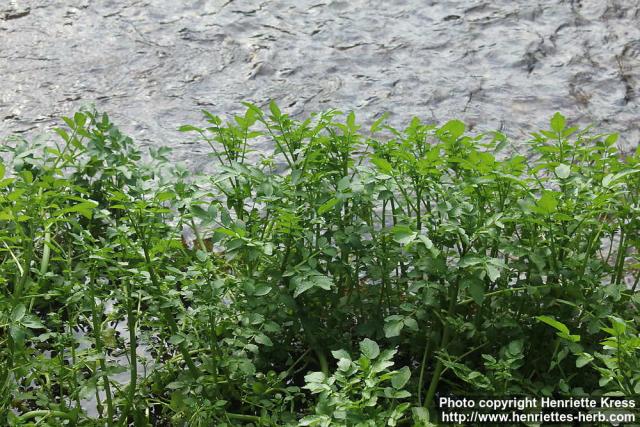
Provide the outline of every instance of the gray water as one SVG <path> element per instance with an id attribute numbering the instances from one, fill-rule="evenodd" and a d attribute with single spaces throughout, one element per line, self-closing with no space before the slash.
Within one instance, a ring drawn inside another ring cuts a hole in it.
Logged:
<path id="1" fill-rule="evenodd" d="M 640 2 L 631 0 L 539 1 L 486 1 L 356 0 L 250 1 L 228 0 L 182 2 L 177 0 L 125 1 L 0 0 L 0 139 L 16 132 L 32 136 L 60 124 L 59 118 L 90 102 L 110 114 L 123 130 L 145 145 L 168 145 L 175 148 L 175 159 L 187 161 L 193 167 L 204 167 L 206 148 L 190 143 L 189 138 L 175 130 L 182 123 L 200 124 L 202 108 L 217 114 L 241 112 L 241 101 L 249 100 L 263 106 L 272 98 L 288 113 L 301 117 L 311 112 L 335 107 L 354 111 L 367 122 L 388 110 L 392 125 L 403 125 L 415 115 L 433 123 L 461 117 L 474 130 L 502 129 L 515 140 L 524 140 L 530 132 L 543 125 L 556 110 L 582 125 L 595 123 L 601 130 L 621 132 L 621 144 L 626 150 L 636 147 L 640 139 L 639 85 L 640 81 Z"/>

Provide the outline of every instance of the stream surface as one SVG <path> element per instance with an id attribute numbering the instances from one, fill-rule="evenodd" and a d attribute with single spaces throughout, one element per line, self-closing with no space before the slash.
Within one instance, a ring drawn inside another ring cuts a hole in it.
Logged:
<path id="1" fill-rule="evenodd" d="M 123 130 L 145 146 L 172 146 L 175 160 L 186 162 L 193 169 L 207 169 L 207 148 L 175 130 L 182 124 L 200 124 L 202 108 L 219 115 L 241 113 L 243 100 L 264 106 L 273 98 L 284 111 L 298 117 L 330 108 L 355 111 L 366 123 L 389 111 L 391 124 L 402 127 L 415 115 L 432 123 L 460 117 L 472 130 L 502 130 L 517 141 L 525 140 L 530 132 L 547 125 L 549 117 L 558 110 L 580 125 L 595 124 L 600 131 L 621 132 L 620 146 L 627 151 L 637 148 L 640 138 L 640 1 L 622 0 L 549 1 L 299 0 L 128 1 L 0 0 L 0 141 L 15 132 L 31 138 L 61 124 L 60 117 L 90 104 L 108 113 Z M 94 399 L 82 402 L 92 416 L 96 414 Z M 129 379 L 124 375 L 114 378 L 124 384 Z M 126 357 L 111 359 L 126 364 Z M 147 356 L 143 343 L 140 356 Z"/>
<path id="2" fill-rule="evenodd" d="M 637 147 L 640 137 L 640 1 L 624 0 L 545 1 L 301 0 L 126 1 L 1 0 L 0 9 L 0 139 L 17 132 L 29 138 L 62 123 L 58 118 L 90 103 L 110 115 L 123 130 L 143 144 L 173 146 L 175 159 L 187 162 L 192 169 L 206 168 L 206 148 L 175 129 L 181 124 L 201 124 L 201 108 L 221 115 L 243 111 L 242 101 L 248 100 L 264 106 L 274 98 L 284 111 L 297 117 L 331 108 L 355 111 L 366 123 L 389 111 L 391 125 L 402 126 L 415 116 L 434 123 L 460 117 L 475 131 L 501 129 L 517 141 L 525 140 L 530 132 L 547 125 L 549 117 L 558 110 L 580 125 L 596 124 L 598 130 L 621 132 L 620 144 L 626 151 Z"/>

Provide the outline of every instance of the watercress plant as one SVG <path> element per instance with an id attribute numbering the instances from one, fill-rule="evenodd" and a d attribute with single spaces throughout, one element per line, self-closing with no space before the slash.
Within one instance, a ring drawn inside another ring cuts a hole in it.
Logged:
<path id="1" fill-rule="evenodd" d="M 439 125 L 413 119 L 405 129 L 390 127 L 382 116 L 365 131 L 354 115 L 331 110 L 298 121 L 271 103 L 266 111 L 247 102 L 245 113 L 228 121 L 204 111 L 204 124 L 180 126 L 186 138 L 209 149 L 208 172 L 192 172 L 171 162 L 170 150 L 161 146 L 144 153 L 103 114 L 86 110 L 64 119 L 65 126 L 56 130 L 59 142 L 13 138 L 1 147 L 0 183 L 0 418 L 6 425 L 172 425 L 176 426 L 385 425 L 429 425 L 437 420 L 436 395 L 488 395 L 567 396 L 640 393 L 638 328 L 640 153 L 619 153 L 615 136 L 569 126 L 563 115 L 554 114 L 548 128 L 517 144 L 498 132 L 471 135 L 458 119 Z"/>

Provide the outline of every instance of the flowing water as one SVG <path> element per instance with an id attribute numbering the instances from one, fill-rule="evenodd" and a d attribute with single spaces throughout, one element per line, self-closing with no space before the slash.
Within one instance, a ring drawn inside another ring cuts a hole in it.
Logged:
<path id="1" fill-rule="evenodd" d="M 621 144 L 627 151 L 637 146 L 640 139 L 640 1 L 625 0 L 519 1 L 331 0 L 290 0 L 256 1 L 222 0 L 181 2 L 172 0 L 124 1 L 1 0 L 0 9 L 0 138 L 16 132 L 34 135 L 60 123 L 59 118 L 90 102 L 110 114 L 123 129 L 143 144 L 173 146 L 175 159 L 187 161 L 193 168 L 206 167 L 205 149 L 175 130 L 180 124 L 201 122 L 201 108 L 219 114 L 240 112 L 244 99 L 263 105 L 274 98 L 285 111 L 297 116 L 333 107 L 355 110 L 360 117 L 368 121 L 389 110 L 391 124 L 403 125 L 414 115 L 435 123 L 456 117 L 477 130 L 501 129 L 516 140 L 525 139 L 530 131 L 544 125 L 556 110 L 582 125 L 593 123 L 603 130 L 621 132 Z"/>

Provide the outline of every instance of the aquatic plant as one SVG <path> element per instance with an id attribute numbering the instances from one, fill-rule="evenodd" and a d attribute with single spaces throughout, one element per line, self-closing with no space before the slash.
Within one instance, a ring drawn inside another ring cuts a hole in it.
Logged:
<path id="1" fill-rule="evenodd" d="M 156 146 L 146 155 L 103 114 L 86 110 L 64 120 L 66 126 L 56 130 L 60 142 L 14 138 L 1 147 L 5 160 L 0 165 L 0 418 L 6 425 L 219 425 L 424 425 L 437 420 L 436 394 L 561 396 L 640 393 L 638 323 L 640 153 L 623 156 L 615 147 L 617 136 L 568 127 L 564 116 L 555 113 L 549 127 L 516 146 L 501 132 L 470 135 L 458 119 L 437 126 L 414 119 L 402 130 L 387 125 L 383 116 L 364 131 L 353 115 L 331 110 L 303 120 L 293 119 L 271 103 L 267 112 L 249 103 L 245 114 L 227 121 L 204 111 L 205 125 L 180 127 L 187 137 L 210 148 L 208 173 L 194 173 L 170 161 L 170 149 Z M 273 151 L 256 152 L 256 141 Z"/>

